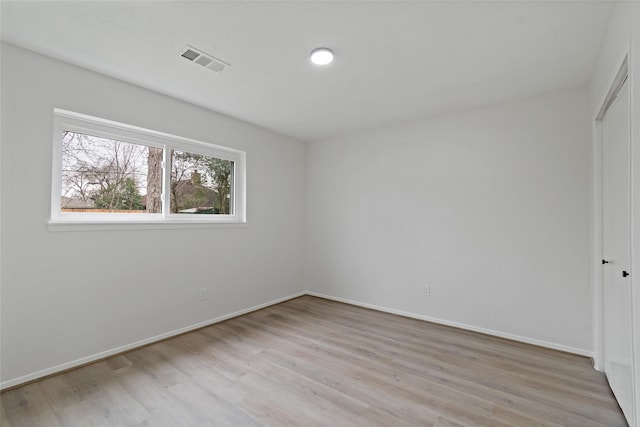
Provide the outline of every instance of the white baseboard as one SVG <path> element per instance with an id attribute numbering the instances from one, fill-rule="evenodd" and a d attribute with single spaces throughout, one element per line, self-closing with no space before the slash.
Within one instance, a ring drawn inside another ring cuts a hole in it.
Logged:
<path id="1" fill-rule="evenodd" d="M 403 311 L 375 305 L 352 300 L 319 293 L 307 290 L 306 294 L 312 296 L 344 303 L 374 310 L 426 321 L 476 332 L 530 344 L 538 346 L 589 357 L 593 357 L 593 352 L 588 350 L 535 339 L 522 336 L 479 327 L 418 314 Z"/>
<path id="2" fill-rule="evenodd" d="M 41 370 L 0 383 L 0 390 L 17 386 L 41 378 L 77 367 L 143 346 L 226 320 L 239 316 L 304 295 L 308 295 L 393 314 L 486 334 L 557 350 L 589 357 L 593 357 L 593 352 L 591 351 L 502 332 L 436 318 L 403 311 L 310 291 L 303 291 L 281 298 L 191 325 L 128 344 L 114 348 Z"/>
<path id="3" fill-rule="evenodd" d="M 0 390 L 26 383 L 41 378 L 87 364 L 120 353 L 127 351 L 191 331 L 258 310 L 273 305 L 295 298 L 305 295 L 305 291 L 274 300 L 248 308 L 191 325 L 141 340 L 84 357 L 48 368 L 44 369 L 0 383 Z"/>

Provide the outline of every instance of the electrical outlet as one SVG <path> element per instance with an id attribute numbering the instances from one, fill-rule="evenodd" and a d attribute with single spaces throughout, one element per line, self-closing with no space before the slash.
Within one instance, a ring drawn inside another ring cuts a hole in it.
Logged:
<path id="1" fill-rule="evenodd" d="M 427 297 L 431 295 L 431 286 L 429 285 L 423 285 L 422 294 L 422 295 Z"/>
<path id="2" fill-rule="evenodd" d="M 199 300 L 202 301 L 206 301 L 207 299 L 207 290 L 206 288 L 203 288 L 199 289 Z"/>

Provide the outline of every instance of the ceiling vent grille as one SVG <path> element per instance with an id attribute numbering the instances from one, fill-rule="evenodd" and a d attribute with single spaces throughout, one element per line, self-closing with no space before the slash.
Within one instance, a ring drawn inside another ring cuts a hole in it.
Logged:
<path id="1" fill-rule="evenodd" d="M 190 46 L 186 46 L 181 52 L 181 56 L 186 59 L 197 64 L 202 66 L 210 70 L 217 72 L 222 72 L 226 66 L 230 66 L 231 65 L 202 51 L 194 48 Z"/>

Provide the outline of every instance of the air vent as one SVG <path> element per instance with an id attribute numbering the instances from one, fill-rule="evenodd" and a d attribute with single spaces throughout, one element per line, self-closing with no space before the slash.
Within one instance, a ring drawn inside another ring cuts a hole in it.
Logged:
<path id="1" fill-rule="evenodd" d="M 191 61 L 195 60 L 200 54 L 193 50 L 187 48 L 185 52 L 181 55 L 185 58 Z"/>
<path id="2" fill-rule="evenodd" d="M 190 46 L 186 46 L 181 52 L 181 56 L 186 59 L 210 70 L 217 72 L 222 72 L 226 66 L 230 66 L 231 65 L 223 61 Z"/>

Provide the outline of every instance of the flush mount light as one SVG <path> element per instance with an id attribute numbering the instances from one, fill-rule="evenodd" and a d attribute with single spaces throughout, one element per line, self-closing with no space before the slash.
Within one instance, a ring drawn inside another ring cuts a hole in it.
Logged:
<path id="1" fill-rule="evenodd" d="M 310 57 L 312 62 L 316 65 L 326 65 L 330 64 L 333 60 L 334 55 L 332 50 L 328 48 L 320 48 L 314 49 L 311 53 Z"/>

